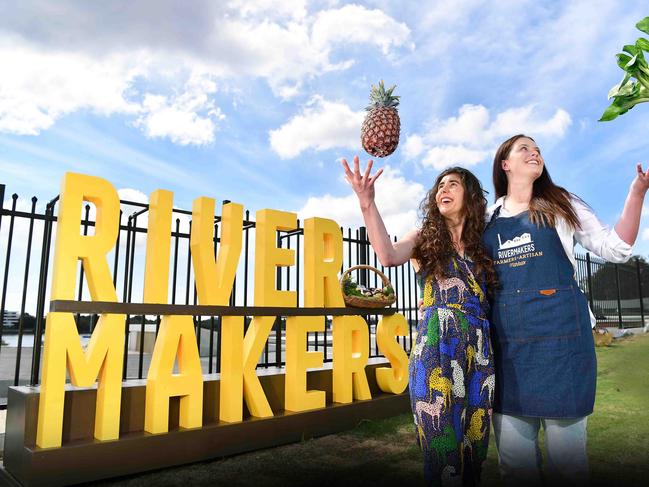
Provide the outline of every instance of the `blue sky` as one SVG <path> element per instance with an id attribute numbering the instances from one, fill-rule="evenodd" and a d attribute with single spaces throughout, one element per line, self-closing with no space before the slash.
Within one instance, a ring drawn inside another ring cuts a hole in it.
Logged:
<path id="1" fill-rule="evenodd" d="M 205 196 L 236 201 L 252 211 L 271 208 L 298 212 L 301 218 L 312 216 L 332 217 L 344 226 L 361 224 L 359 206 L 342 176 L 339 158 L 363 154 L 358 136 L 371 85 L 383 79 L 401 95 L 401 142 L 394 155 L 374 162 L 387 170 L 377 184 L 377 201 L 389 231 L 399 236 L 417 223 L 417 205 L 441 168 L 457 164 L 471 168 L 491 192 L 491 161 L 497 145 L 514 133 L 526 132 L 538 141 L 554 181 L 584 198 L 606 224 L 616 223 L 637 162 L 649 163 L 649 106 L 640 105 L 613 122 L 596 122 L 608 104 L 607 91 L 623 77 L 614 55 L 642 34 L 633 25 L 649 13 L 643 1 L 563 1 L 559 2 L 462 0 L 389 2 L 231 0 L 223 1 L 8 2 L 0 0 L 0 183 L 7 184 L 7 195 L 17 192 L 24 208 L 32 195 L 48 200 L 57 194 L 61 178 L 67 170 L 105 177 L 126 197 L 145 201 L 152 190 L 162 188 L 174 191 L 176 207 L 190 209 L 193 198 Z M 643 217 L 636 253 L 649 254 L 649 218 Z"/>

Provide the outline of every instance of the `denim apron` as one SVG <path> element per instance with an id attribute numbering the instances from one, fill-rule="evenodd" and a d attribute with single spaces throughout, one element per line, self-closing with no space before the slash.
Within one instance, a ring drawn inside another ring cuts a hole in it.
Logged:
<path id="1" fill-rule="evenodd" d="M 574 270 L 555 229 L 531 224 L 527 211 L 512 217 L 497 218 L 501 210 L 498 206 L 484 232 L 483 240 L 497 272 L 499 286 L 494 295 L 491 324 L 496 379 L 495 390 L 494 411 L 504 414 L 548 418 L 579 418 L 592 413 L 595 398 L 596 360 L 587 301 L 574 279 Z"/>

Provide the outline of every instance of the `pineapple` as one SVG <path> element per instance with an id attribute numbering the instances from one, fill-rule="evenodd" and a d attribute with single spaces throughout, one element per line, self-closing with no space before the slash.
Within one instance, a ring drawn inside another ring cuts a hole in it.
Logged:
<path id="1" fill-rule="evenodd" d="M 370 105 L 365 109 L 369 112 L 366 116 L 361 129 L 361 140 L 364 150 L 369 154 L 376 157 L 384 157 L 393 153 L 398 145 L 400 130 L 400 119 L 396 108 L 399 103 L 399 96 L 392 96 L 392 92 L 396 86 L 393 86 L 386 91 L 384 85 L 383 80 L 381 80 L 378 87 L 373 85 L 370 94 Z"/>

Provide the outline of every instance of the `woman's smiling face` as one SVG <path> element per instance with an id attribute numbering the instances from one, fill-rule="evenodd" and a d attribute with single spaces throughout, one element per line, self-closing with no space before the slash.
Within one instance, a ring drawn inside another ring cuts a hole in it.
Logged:
<path id="1" fill-rule="evenodd" d="M 518 177 L 523 177 L 527 176 L 533 180 L 537 179 L 542 173 L 544 165 L 544 161 L 541 155 L 540 150 L 534 141 L 526 137 L 522 137 L 513 144 L 507 159 L 503 160 L 501 164 L 503 169 L 506 173 L 508 178 L 513 176 Z"/>
<path id="2" fill-rule="evenodd" d="M 436 204 L 442 216 L 448 219 L 462 216 L 464 209 L 464 197 L 465 189 L 460 175 L 456 173 L 449 173 L 442 178 L 438 185 L 436 196 Z"/>

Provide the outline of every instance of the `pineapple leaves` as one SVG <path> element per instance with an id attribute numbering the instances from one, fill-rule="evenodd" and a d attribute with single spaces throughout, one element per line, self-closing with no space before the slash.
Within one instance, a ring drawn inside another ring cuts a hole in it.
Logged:
<path id="1" fill-rule="evenodd" d="M 398 107 L 400 96 L 393 96 L 392 94 L 397 85 L 392 86 L 386 91 L 384 83 L 382 79 L 378 85 L 372 85 L 370 93 L 370 103 L 366 108 L 367 112 L 375 108 L 382 107 Z"/>
<path id="2" fill-rule="evenodd" d="M 645 52 L 649 54 L 649 40 L 641 37 L 633 44 L 625 45 L 622 50 L 623 52 L 616 55 L 617 64 L 625 73 L 621 82 L 612 87 L 608 94 L 608 98 L 613 100 L 606 109 L 598 121 L 610 121 L 625 113 L 639 103 L 649 102 L 649 65 L 645 58 Z M 649 17 L 646 17 L 635 25 L 642 32 L 649 34 Z"/>

